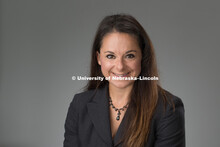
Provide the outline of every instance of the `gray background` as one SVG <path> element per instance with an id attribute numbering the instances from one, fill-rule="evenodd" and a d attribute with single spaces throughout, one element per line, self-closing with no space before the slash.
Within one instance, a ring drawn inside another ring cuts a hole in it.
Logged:
<path id="1" fill-rule="evenodd" d="M 90 51 L 93 38 L 99 22 L 104 16 L 122 12 L 131 14 L 141 23 L 148 33 L 154 45 L 156 52 L 162 86 L 182 99 L 185 105 L 186 142 L 188 147 L 215 147 L 220 146 L 219 138 L 220 126 L 220 114 L 219 106 L 220 102 L 218 93 L 219 89 L 219 79 L 220 71 L 219 66 L 220 56 L 219 46 L 220 22 L 219 17 L 220 11 L 219 7 L 220 3 L 218 0 L 148 0 L 141 1 L 115 0 L 95 0 L 85 1 L 81 0 L 75 1 L 67 0 L 63 1 L 23 0 L 1 0 L 0 3 L 0 147 L 57 147 L 62 146 L 64 129 L 64 122 L 69 104 L 74 94 L 81 91 L 81 88 L 85 85 L 85 81 L 71 81 L 72 75 L 88 75 L 90 58 Z"/>

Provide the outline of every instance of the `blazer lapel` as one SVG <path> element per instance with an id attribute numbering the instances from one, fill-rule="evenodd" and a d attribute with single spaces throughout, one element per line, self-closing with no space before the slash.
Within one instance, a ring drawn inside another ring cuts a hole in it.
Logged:
<path id="1" fill-rule="evenodd" d="M 99 89 L 97 90 L 95 95 L 94 96 L 92 101 L 88 103 L 87 102 L 88 113 L 92 122 L 94 125 L 95 129 L 99 135 L 103 140 L 105 142 L 111 146 L 112 144 L 112 140 L 110 124 L 109 106 L 108 97 L 108 86 L 103 87 L 105 88 Z"/>

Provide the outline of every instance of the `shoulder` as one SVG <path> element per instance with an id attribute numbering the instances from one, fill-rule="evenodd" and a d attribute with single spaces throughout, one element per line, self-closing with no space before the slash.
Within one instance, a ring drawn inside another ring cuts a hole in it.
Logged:
<path id="1" fill-rule="evenodd" d="M 86 91 L 75 94 L 72 100 L 71 104 L 73 105 L 77 105 L 77 107 L 81 108 L 79 107 L 87 104 L 87 103 L 91 101 L 93 96 L 95 95 L 96 91 L 94 90 L 90 90 Z"/>
<path id="2" fill-rule="evenodd" d="M 162 112 L 164 113 L 168 113 L 172 111 L 175 112 L 176 109 L 180 109 L 179 108 L 184 110 L 184 105 L 182 99 L 177 96 L 173 94 L 168 91 L 164 90 L 164 94 L 161 93 L 161 91 L 158 95 L 158 102 L 156 108 L 155 113 L 157 113 L 161 114 Z"/>
<path id="3" fill-rule="evenodd" d="M 162 95 L 163 94 L 159 94 L 158 101 L 152 120 L 152 131 L 155 136 L 156 136 L 155 145 L 158 146 L 172 146 L 185 147 L 185 130 L 184 109 L 184 105 L 181 99 L 167 91 L 165 91 L 166 98 L 164 99 Z"/>
<path id="4" fill-rule="evenodd" d="M 73 99 L 80 99 L 80 100 L 82 103 L 85 102 L 92 100 L 91 99 L 94 95 L 96 91 L 97 90 L 86 90 L 88 91 L 81 92 L 74 95 Z"/>
<path id="5" fill-rule="evenodd" d="M 179 123 L 184 123 L 184 114 L 185 110 L 184 109 L 184 105 L 182 99 L 175 95 L 165 90 L 164 91 L 164 95 L 161 93 L 159 93 L 158 98 L 158 102 L 155 110 L 153 119 L 155 120 L 157 125 L 162 124 L 160 123 L 166 122 L 163 120 L 171 120 L 172 122 L 172 119 L 176 121 L 179 121 Z M 164 96 L 165 94 L 165 98 Z"/>

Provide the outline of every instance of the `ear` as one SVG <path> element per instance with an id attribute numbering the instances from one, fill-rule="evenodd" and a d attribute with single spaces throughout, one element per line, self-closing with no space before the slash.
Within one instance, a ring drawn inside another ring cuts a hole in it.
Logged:
<path id="1" fill-rule="evenodd" d="M 96 55 L 98 64 L 101 65 L 100 56 L 100 54 L 97 50 Z"/>

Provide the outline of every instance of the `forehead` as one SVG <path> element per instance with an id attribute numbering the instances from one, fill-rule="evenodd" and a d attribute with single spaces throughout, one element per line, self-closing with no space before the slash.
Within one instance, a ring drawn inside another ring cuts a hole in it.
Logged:
<path id="1" fill-rule="evenodd" d="M 127 33 L 113 32 L 111 33 L 110 33 L 105 36 L 104 37 L 102 41 L 101 47 L 100 49 L 104 51 L 108 50 L 115 51 L 123 51 L 132 50 L 130 49 L 135 50 L 140 50 L 137 39 L 136 38 L 134 35 L 131 35 Z"/>

